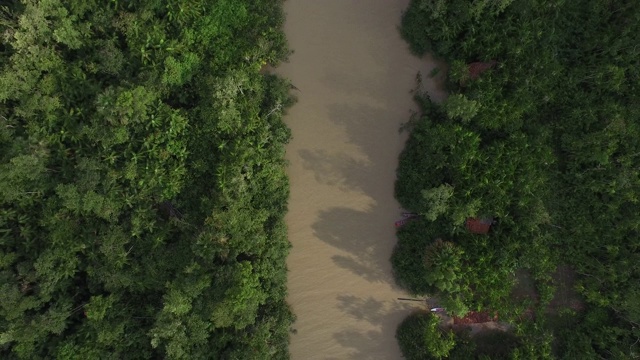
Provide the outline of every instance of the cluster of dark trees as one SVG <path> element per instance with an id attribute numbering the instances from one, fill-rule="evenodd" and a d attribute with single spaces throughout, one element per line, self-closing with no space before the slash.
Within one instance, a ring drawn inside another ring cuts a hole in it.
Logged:
<path id="1" fill-rule="evenodd" d="M 399 241 L 392 260 L 398 282 L 413 293 L 437 295 L 450 313 L 461 315 L 470 310 L 498 311 L 501 319 L 512 323 L 515 337 L 501 357 L 519 359 L 557 358 L 562 359 L 631 359 L 640 356 L 640 138 L 640 45 L 640 2 L 623 0 L 600 1 L 528 0 L 413 0 L 404 15 L 401 31 L 416 55 L 431 51 L 449 64 L 447 85 L 450 97 L 441 104 L 434 104 L 420 87 L 415 95 L 422 111 L 411 120 L 412 133 L 400 158 L 395 195 L 404 207 L 423 216 L 398 231 Z M 438 350 L 425 357 L 425 347 L 405 351 L 407 358 L 469 358 L 470 342 L 460 337 L 457 346 L 431 346 Z M 577 279 L 571 285 L 577 299 L 573 306 L 549 306 L 563 284 L 553 274 L 560 265 L 571 270 Z M 487 235 L 471 234 L 463 225 L 468 218 L 498 217 L 500 223 Z M 535 295 L 515 297 L 516 274 L 526 273 L 534 281 Z M 401 343 L 407 332 L 430 334 L 429 321 L 412 320 L 411 326 L 401 326 L 397 335 Z M 447 336 L 439 336 L 434 341 L 449 341 Z M 470 356 L 483 357 L 488 353 L 477 352 Z"/>
<path id="2" fill-rule="evenodd" d="M 0 356 L 4 359 L 132 359 L 155 358 L 182 359 L 287 359 L 288 332 L 293 317 L 285 301 L 285 258 L 289 248 L 283 220 L 288 194 L 283 155 L 290 133 L 282 121 L 282 113 L 292 102 L 287 81 L 259 72 L 265 64 L 276 64 L 288 55 L 282 24 L 281 0 L 150 0 L 128 1 L 78 0 L 6 0 L 0 5 Z"/>

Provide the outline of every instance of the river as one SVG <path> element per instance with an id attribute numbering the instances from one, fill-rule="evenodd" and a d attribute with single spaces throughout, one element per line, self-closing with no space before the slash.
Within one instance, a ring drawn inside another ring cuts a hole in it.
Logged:
<path id="1" fill-rule="evenodd" d="M 288 260 L 288 299 L 297 317 L 291 337 L 291 357 L 295 360 L 328 359 L 382 359 L 387 360 L 402 359 L 394 335 L 398 323 L 422 303 L 397 301 L 408 295 L 394 284 L 389 259 L 396 240 L 394 222 L 400 218 L 400 208 L 393 196 L 397 159 L 407 137 L 398 131 L 415 107 L 409 91 L 414 87 L 417 71 L 427 74 L 437 65 L 432 59 L 412 57 L 397 30 L 402 10 L 408 5 L 408 0 L 289 0 L 284 4 L 287 15 L 285 31 L 294 54 L 275 71 L 290 80 L 300 90 L 295 92 L 299 100 L 284 119 L 292 130 L 293 138 L 287 150 L 291 191 L 287 221 L 292 250 Z M 429 78 L 424 84 L 436 100 L 445 96 Z"/>

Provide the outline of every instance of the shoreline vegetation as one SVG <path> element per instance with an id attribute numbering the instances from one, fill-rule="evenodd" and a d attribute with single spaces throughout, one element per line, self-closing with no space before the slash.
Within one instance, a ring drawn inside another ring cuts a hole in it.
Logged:
<path id="1" fill-rule="evenodd" d="M 281 28 L 284 20 L 281 0 L 157 1 L 6 0 L 0 7 L 0 300 L 0 356 L 5 359 L 155 359 L 286 359 L 292 314 L 286 302 L 286 258 L 289 248 L 284 220 L 289 190 L 283 154 L 291 133 L 282 121 L 283 112 L 294 102 L 287 80 L 259 72 L 265 64 L 276 65 L 290 54 Z"/>
<path id="2" fill-rule="evenodd" d="M 450 97 L 441 104 L 434 103 L 419 85 L 414 97 L 422 110 L 410 120 L 411 133 L 397 169 L 396 197 L 406 210 L 422 215 L 401 227 L 392 260 L 397 283 L 415 295 L 435 296 L 451 315 L 462 316 L 472 310 L 499 315 L 500 321 L 510 324 L 510 331 L 489 331 L 471 337 L 465 327 L 436 328 L 437 315 L 417 312 L 400 325 L 396 335 L 406 359 L 630 359 L 640 357 L 640 257 L 639 226 L 640 160 L 639 63 L 640 3 L 625 1 L 477 1 L 413 0 L 403 16 L 401 32 L 417 56 L 430 52 L 449 64 L 447 85 Z M 488 234 L 473 234 L 464 223 L 484 218 L 496 219 Z"/>

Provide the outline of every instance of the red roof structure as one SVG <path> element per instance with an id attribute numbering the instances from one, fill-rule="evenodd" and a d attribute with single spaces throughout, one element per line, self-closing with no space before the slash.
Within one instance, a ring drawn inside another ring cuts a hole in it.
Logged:
<path id="1" fill-rule="evenodd" d="M 454 323 L 455 325 L 462 324 L 472 324 L 489 322 L 493 322 L 498 320 L 498 314 L 496 313 L 492 316 L 487 312 L 480 312 L 470 311 L 464 318 L 453 317 Z"/>
<path id="2" fill-rule="evenodd" d="M 471 232 L 477 234 L 487 234 L 489 231 L 493 222 L 493 218 L 467 218 L 465 223 L 465 227 Z"/>
<path id="3" fill-rule="evenodd" d="M 471 80 L 473 80 L 477 79 L 480 75 L 482 73 L 494 67 L 497 63 L 497 61 L 493 60 L 492 60 L 488 62 L 474 62 L 469 64 L 469 76 Z"/>

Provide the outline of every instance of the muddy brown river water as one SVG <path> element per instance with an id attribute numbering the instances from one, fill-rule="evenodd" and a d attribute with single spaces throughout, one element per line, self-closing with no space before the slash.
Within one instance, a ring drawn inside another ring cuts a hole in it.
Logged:
<path id="1" fill-rule="evenodd" d="M 285 31 L 294 53 L 289 62 L 280 66 L 276 72 L 286 77 L 300 90 L 297 94 L 299 101 L 288 113 L 286 120 L 294 135 L 287 152 L 291 185 L 291 195 L 287 220 L 292 250 L 288 260 L 288 299 L 297 317 L 290 347 L 293 360 L 336 359 L 402 359 L 394 335 L 398 323 L 421 304 L 396 300 L 407 295 L 394 284 L 389 259 L 396 240 L 394 221 L 400 219 L 400 208 L 392 195 L 398 156 L 407 137 L 399 132 L 400 125 L 408 120 L 413 104 L 410 91 L 414 86 L 417 71 L 427 74 L 437 65 L 429 58 L 420 59 L 411 55 L 397 30 L 402 10 L 407 6 L 409 0 L 289 0 L 284 4 L 287 15 Z M 435 99 L 444 97 L 431 79 L 424 83 Z"/>

